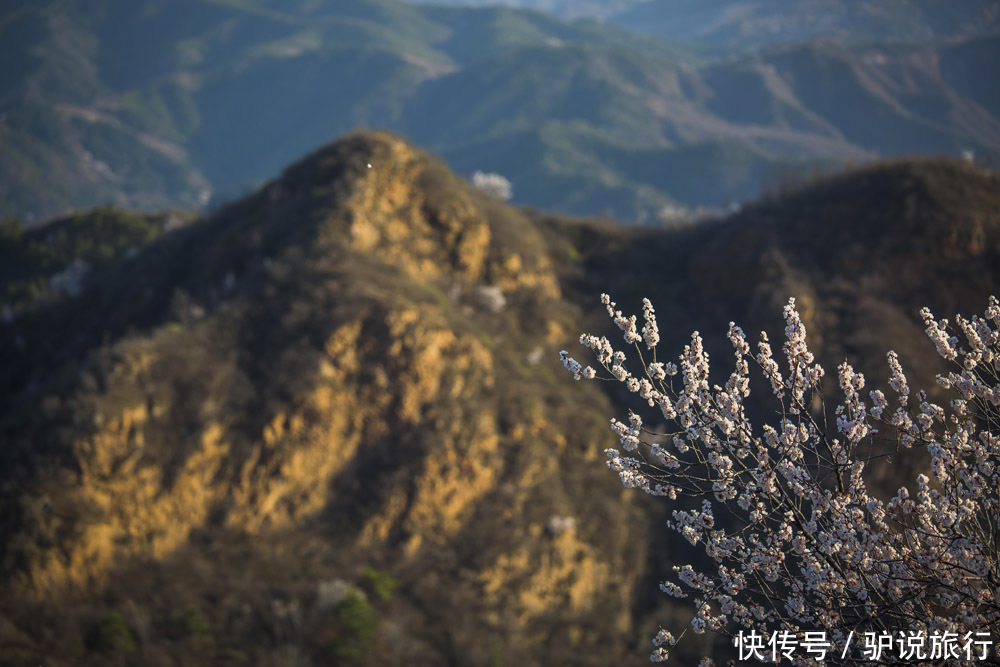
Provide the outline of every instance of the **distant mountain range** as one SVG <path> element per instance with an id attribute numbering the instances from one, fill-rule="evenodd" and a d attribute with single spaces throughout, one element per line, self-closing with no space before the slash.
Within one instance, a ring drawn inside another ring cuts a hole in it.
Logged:
<path id="1" fill-rule="evenodd" d="M 212 206 L 256 187 L 276 169 L 324 141 L 357 127 L 385 127 L 405 133 L 443 158 L 461 175 L 480 170 L 501 173 L 511 181 L 516 203 L 576 213 L 610 215 L 625 221 L 652 220 L 679 207 L 726 207 L 792 175 L 896 153 L 990 154 L 1000 148 L 1000 98 L 986 63 L 997 62 L 1000 37 L 967 37 L 965 26 L 979 15 L 978 30 L 991 27 L 987 6 L 970 2 L 946 42 L 891 47 L 814 41 L 768 47 L 748 54 L 710 57 L 673 40 L 636 34 L 608 22 L 564 22 L 538 11 L 413 5 L 394 0 L 350 0 L 288 3 L 275 0 L 156 0 L 139 4 L 123 0 L 6 2 L 0 22 L 0 213 L 35 222 L 79 208 L 109 203 L 147 209 Z M 652 2 L 632 9 L 652 11 Z"/>
<path id="2" fill-rule="evenodd" d="M 650 0 L 407 0 L 416 4 L 429 4 L 471 7 L 487 7 L 502 6 L 537 10 L 553 14 L 562 18 L 570 20 L 584 18 L 605 18 L 614 16 Z"/>
<path id="3" fill-rule="evenodd" d="M 533 9 L 552 13 L 565 19 L 600 18 L 642 33 L 672 38 L 706 49 L 750 49 L 772 44 L 822 39 L 855 44 L 878 42 L 910 43 L 964 38 L 996 31 L 1000 26 L 1000 3 L 995 0 L 972 0 L 946 4 L 937 0 L 409 0 L 417 4 L 433 4 L 472 7 L 503 6 Z"/>
<path id="4" fill-rule="evenodd" d="M 657 592 L 671 565 L 691 560 L 637 492 L 624 492 L 601 453 L 617 441 L 606 420 L 626 413 L 607 383 L 574 383 L 558 362 L 560 348 L 584 357 L 576 339 L 582 331 L 609 331 L 596 296 L 606 290 L 630 313 L 648 296 L 658 308 L 664 353 L 674 357 L 697 328 L 724 379 L 732 352 L 724 336 L 729 320 L 780 339 L 780 306 L 795 295 L 817 357 L 829 371 L 847 357 L 877 387 L 887 375 L 886 348 L 898 351 L 912 387 L 934 387 L 933 376 L 944 369 L 916 313 L 925 304 L 940 316 L 977 312 L 1000 287 L 1000 176 L 958 160 L 901 159 L 839 174 L 757 203 L 728 219 L 669 229 L 637 228 L 517 209 L 483 193 L 395 135 L 354 133 L 307 156 L 252 194 L 201 220 L 173 220 L 106 208 L 23 230 L 10 222 L 0 228 L 0 293 L 20 297 L 0 323 L 0 588 L 0 647 L 5 665 L 478 665 L 645 664 L 658 625 L 679 631 L 691 621 L 690 608 Z M 922 463 L 909 451 L 888 465 L 871 464 L 870 489 L 883 496 Z M 690 665 L 706 642 L 684 641 L 673 658 Z M 760 418 L 773 417 L 774 405 L 759 405 L 755 388 L 750 409 Z"/>
<path id="5" fill-rule="evenodd" d="M 847 44 L 897 43 L 914 43 L 961 39 L 995 32 L 1000 26 L 1000 3 L 995 0 L 967 0 L 962 2 L 944 3 L 934 0 L 645 0 L 631 3 L 611 16 L 612 21 L 639 32 L 682 40 L 709 49 L 752 49 L 772 44 L 825 39 Z"/>

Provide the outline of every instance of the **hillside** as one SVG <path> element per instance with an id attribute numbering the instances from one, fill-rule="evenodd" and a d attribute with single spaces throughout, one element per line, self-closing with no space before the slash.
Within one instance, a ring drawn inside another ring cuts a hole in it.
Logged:
<path id="1" fill-rule="evenodd" d="M 172 212 L 156 214 L 141 213 L 107 207 L 79 213 L 25 229 L 16 219 L 0 220 L 0 284 L 6 285 L 6 292 L 0 295 L 0 307 L 6 320 L 19 316 L 23 311 L 37 307 L 67 294 L 74 296 L 82 289 L 82 281 L 113 266 L 121 257 L 133 255 L 167 231 L 179 228 L 191 222 L 194 216 L 184 212 Z"/>
<path id="2" fill-rule="evenodd" d="M 925 305 L 941 317 L 981 312 L 989 295 L 1000 292 L 1000 176 L 974 166 L 951 160 L 908 159 L 884 162 L 820 179 L 777 197 L 763 199 L 727 219 L 670 231 L 617 235 L 608 229 L 581 224 L 569 225 L 577 259 L 576 284 L 568 293 L 589 296 L 605 290 L 639 311 L 642 296 L 652 299 L 661 322 L 677 323 L 661 333 L 668 349 L 680 351 L 694 329 L 702 333 L 713 359 L 729 360 L 732 351 L 723 335 L 732 320 L 749 332 L 767 330 L 774 341 L 783 329 L 781 307 L 794 295 L 809 334 L 810 345 L 828 372 L 846 358 L 875 383 L 884 385 L 887 370 L 885 352 L 896 349 L 913 387 L 926 388 L 932 396 L 939 392 L 933 377 L 947 368 L 927 341 L 917 312 Z M 889 467 L 872 467 L 870 472 L 884 490 L 917 473 L 922 459 L 909 458 Z M 759 420 L 774 408 L 758 402 L 768 392 L 761 386 L 754 400 Z M 590 328 L 602 326 L 600 312 Z M 837 395 L 831 384 L 826 395 Z"/>
<path id="3" fill-rule="evenodd" d="M 347 137 L 294 165 L 260 192 L 201 222 L 168 233 L 84 283 L 82 292 L 20 315 L 1 334 L 4 589 L 0 641 L 15 664 L 245 664 L 326 664 L 332 656 L 388 664 L 411 660 L 423 664 L 511 662 L 608 664 L 628 653 L 634 631 L 630 597 L 641 571 L 645 524 L 631 500 L 623 498 L 600 464 L 607 400 L 594 392 L 584 399 L 565 394 L 556 354 L 580 316 L 563 298 L 539 231 L 521 214 L 479 194 L 397 138 L 372 134 Z"/>
<path id="4" fill-rule="evenodd" d="M 392 134 L 357 133 L 330 144 L 290 167 L 259 191 L 202 220 L 114 248 L 106 264 L 83 277 L 79 294 L 58 294 L 22 310 L 0 327 L 1 561 L 0 640 L 8 664 L 352 664 L 608 664 L 644 660 L 657 623 L 684 622 L 683 611 L 656 594 L 656 582 L 682 550 L 663 541 L 662 520 L 604 469 L 601 451 L 615 442 L 606 420 L 621 410 L 594 385 L 573 383 L 559 366 L 557 350 L 575 349 L 578 332 L 605 328 L 596 294 L 608 290 L 628 309 L 648 295 L 658 308 L 666 349 L 677 349 L 695 327 L 704 333 L 713 358 L 726 359 L 723 331 L 729 319 L 777 334 L 780 305 L 792 294 L 799 300 L 814 345 L 829 368 L 847 356 L 872 378 L 882 377 L 886 347 L 897 348 L 915 386 L 926 384 L 937 367 L 915 313 L 924 304 L 943 314 L 975 312 L 1000 285 L 1000 178 L 965 163 L 925 160 L 892 162 L 827 178 L 718 222 L 671 230 L 635 229 L 514 209 L 477 191 Z M 912 458 L 895 471 L 920 467 Z"/>
<path id="5" fill-rule="evenodd" d="M 881 364 L 885 344 L 897 346 L 902 359 L 922 364 L 923 332 L 915 311 L 925 304 L 937 313 L 974 312 L 996 288 L 1000 261 L 999 176 L 974 166 L 951 160 L 909 159 L 883 162 L 823 178 L 778 196 L 764 198 L 726 219 L 672 230 L 618 234 L 609 229 L 575 222 L 567 228 L 577 235 L 579 292 L 592 293 L 603 285 L 621 294 L 622 302 L 645 294 L 659 303 L 660 317 L 686 325 L 667 334 L 679 346 L 691 330 L 722 331 L 729 320 L 741 321 L 749 331 L 780 322 L 780 308 L 790 294 L 798 298 L 809 332 L 829 364 L 847 357 L 872 368 Z M 549 222 L 561 230 L 563 223 Z"/>
<path id="6" fill-rule="evenodd" d="M 0 14 L 0 214 L 31 224 L 79 209 L 107 204 L 144 209 L 213 209 L 253 190 L 284 165 L 331 138 L 360 127 L 401 131 L 467 177 L 478 170 L 499 172 L 512 181 L 515 203 L 579 214 L 611 216 L 626 222 L 655 220 L 664 207 L 722 207 L 754 197 L 780 173 L 817 170 L 899 153 L 992 155 L 1000 146 L 1000 112 L 983 64 L 996 61 L 996 38 L 960 31 L 947 41 L 895 46 L 805 41 L 708 58 L 677 42 L 635 34 L 606 21 L 565 22 L 538 11 L 408 4 L 398 0 L 286 3 L 238 0 L 56 2 L 7 2 Z"/>

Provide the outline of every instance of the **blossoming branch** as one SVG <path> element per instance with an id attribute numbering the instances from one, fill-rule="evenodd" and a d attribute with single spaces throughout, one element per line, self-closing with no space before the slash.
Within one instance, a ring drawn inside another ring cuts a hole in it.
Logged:
<path id="1" fill-rule="evenodd" d="M 598 368 L 582 365 L 562 350 L 561 360 L 576 379 L 610 379 L 624 384 L 637 400 L 626 421 L 610 420 L 622 449 L 607 449 L 608 465 L 625 485 L 677 504 L 680 497 L 701 500 L 698 509 L 675 509 L 667 525 L 693 545 L 701 545 L 711 567 L 699 569 L 690 564 L 673 567 L 678 581 L 663 581 L 662 591 L 678 598 L 692 598 L 692 632 L 715 631 L 738 641 L 746 632 L 768 637 L 779 631 L 802 641 L 819 631 L 829 638 L 828 664 L 849 664 L 861 659 L 850 639 L 868 633 L 946 633 L 968 637 L 1000 636 L 1000 333 L 1000 303 L 992 296 L 983 316 L 938 321 L 927 308 L 921 311 L 928 337 L 953 370 L 936 380 L 953 398 L 945 405 L 934 404 L 922 390 L 913 395 L 896 353 L 887 353 L 889 397 L 877 389 L 866 391 L 866 378 L 845 362 L 836 369 L 841 398 L 828 428 L 821 386 L 825 373 L 807 346 L 806 330 L 792 298 L 784 310 L 785 332 L 779 360 L 764 332 L 752 347 L 742 329 L 730 322 L 728 337 L 733 349 L 733 367 L 723 387 L 709 382 L 709 358 L 696 331 L 675 364 L 657 360 L 659 331 L 652 303 L 643 301 L 641 330 L 635 315 L 626 317 L 606 294 L 600 300 L 623 337 L 625 348 L 618 351 L 606 337 L 584 334 L 579 341 L 595 355 Z M 918 474 L 913 498 L 904 486 L 889 500 L 872 495 L 863 476 L 876 451 L 872 439 L 881 431 L 891 437 L 897 450 L 922 446 L 930 456 L 930 475 Z M 747 412 L 751 363 L 767 382 L 780 416 L 775 423 L 753 424 Z M 679 637 L 664 629 L 654 638 L 653 661 L 665 661 Z M 648 431 L 639 413 L 652 410 L 668 424 L 664 433 Z M 813 655 L 783 656 L 797 664 L 819 664 Z M 879 664 L 897 663 L 888 653 Z"/>

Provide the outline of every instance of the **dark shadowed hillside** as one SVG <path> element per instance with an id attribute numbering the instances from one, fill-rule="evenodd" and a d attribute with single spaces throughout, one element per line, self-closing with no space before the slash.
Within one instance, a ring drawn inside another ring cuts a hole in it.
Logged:
<path id="1" fill-rule="evenodd" d="M 886 162 L 826 178 L 782 196 L 761 201 L 727 219 L 666 233 L 652 232 L 630 235 L 581 223 L 557 224 L 558 233 L 573 239 L 580 293 L 589 298 L 604 289 L 638 313 L 644 296 L 654 301 L 661 322 L 671 323 L 663 339 L 677 355 L 693 330 L 700 330 L 714 359 L 722 360 L 717 372 L 727 374 L 731 350 L 724 336 L 729 321 L 735 321 L 750 333 L 766 329 L 776 341 L 783 330 L 781 307 L 794 295 L 818 359 L 830 373 L 845 358 L 875 382 L 884 384 L 888 371 L 884 353 L 896 349 L 913 385 L 937 393 L 934 376 L 946 368 L 926 337 L 917 311 L 925 305 L 940 317 L 981 312 L 989 295 L 1000 291 L 1000 176 L 954 160 L 912 160 Z M 758 418 L 770 414 L 771 405 L 758 403 Z M 901 467 L 910 473 L 920 463 L 912 459 Z M 603 326 L 602 312 L 591 327 Z M 768 394 L 762 386 L 757 399 Z"/>
<path id="2" fill-rule="evenodd" d="M 114 266 L 122 257 L 130 257 L 166 232 L 187 225 L 196 216 L 183 212 L 147 214 L 107 207 L 79 213 L 25 229 L 16 219 L 0 219 L 0 284 L 6 285 L 6 292 L 0 296 L 0 305 L 7 320 L 39 304 L 66 295 L 75 296 L 82 288 L 84 278 L 93 280 L 92 274 Z"/>
<path id="3" fill-rule="evenodd" d="M 911 159 L 890 161 L 820 179 L 779 196 L 767 197 L 726 219 L 673 231 L 618 236 L 621 245 L 610 251 L 594 252 L 581 274 L 589 292 L 612 281 L 623 292 L 622 299 L 636 299 L 640 292 L 658 296 L 670 320 L 686 323 L 682 335 L 691 327 L 709 331 L 734 319 L 754 328 L 780 317 L 777 310 L 790 295 L 798 298 L 811 333 L 831 360 L 867 354 L 878 337 L 886 336 L 883 345 L 905 345 L 908 329 L 920 322 L 915 311 L 925 304 L 939 313 L 973 312 L 984 307 L 986 295 L 996 289 L 1000 260 L 1000 177 L 979 167 L 952 160 Z M 921 355 L 913 349 L 915 363 Z"/>
<path id="4" fill-rule="evenodd" d="M 923 340 L 915 311 L 924 304 L 943 314 L 976 311 L 1000 286 L 1000 190 L 997 175 L 950 161 L 898 161 L 835 176 L 714 223 L 671 230 L 637 230 L 516 210 L 479 192 L 394 135 L 358 132 L 316 151 L 255 193 L 204 219 L 132 244 L 81 278 L 79 290 L 30 302 L 0 326 L 0 439 L 2 582 L 0 641 L 7 665 L 627 664 L 645 660 L 657 622 L 686 622 L 655 590 L 675 553 L 647 506 L 604 468 L 602 450 L 616 442 L 607 424 L 617 398 L 571 380 L 558 364 L 559 349 L 575 350 L 578 333 L 605 327 L 596 296 L 606 290 L 630 310 L 646 295 L 657 304 L 666 345 L 677 350 L 692 329 L 702 330 L 714 359 L 726 360 L 723 331 L 728 320 L 773 331 L 787 296 L 796 295 L 820 358 L 830 367 L 846 356 L 872 377 L 882 376 L 886 347 L 896 347 L 917 386 L 933 372 L 934 348 Z M 107 223 L 103 225 L 121 234 L 140 223 Z"/>

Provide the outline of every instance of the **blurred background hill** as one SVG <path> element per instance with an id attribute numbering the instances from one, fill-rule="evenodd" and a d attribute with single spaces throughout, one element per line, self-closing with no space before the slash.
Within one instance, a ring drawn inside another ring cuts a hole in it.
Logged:
<path id="1" fill-rule="evenodd" d="M 425 5 L 389 0 L 270 2 L 262 0 L 14 1 L 0 14 L 0 212 L 31 224 L 82 207 L 111 204 L 144 209 L 209 207 L 249 192 L 284 165 L 324 142 L 359 126 L 398 130 L 446 160 L 457 173 L 498 172 L 511 181 L 515 203 L 632 222 L 653 221 L 682 209 L 720 209 L 758 194 L 788 173 L 823 170 L 896 154 L 966 154 L 989 160 L 1000 145 L 1000 110 L 988 63 L 997 62 L 997 3 L 977 1 L 947 10 L 928 2 L 859 3 L 827 0 L 801 4 L 709 2 L 567 3 L 526 8 Z M 560 11 L 570 22 L 537 9 Z"/>
<path id="2" fill-rule="evenodd" d="M 0 591 L 0 665 L 601 665 L 645 662 L 657 627 L 684 628 L 691 611 L 657 592 L 671 565 L 698 557 L 666 537 L 664 507 L 623 489 L 603 465 L 603 449 L 617 445 L 606 420 L 623 414 L 626 398 L 598 383 L 574 383 L 558 363 L 561 348 L 585 358 L 576 341 L 582 331 L 609 332 L 596 295 L 607 290 L 628 311 L 648 295 L 657 307 L 665 352 L 676 354 L 696 328 L 715 361 L 728 359 L 727 322 L 781 337 L 780 307 L 796 296 L 814 348 L 828 371 L 847 358 L 876 385 L 886 373 L 885 350 L 897 349 L 914 387 L 930 387 L 942 367 L 916 313 L 925 304 L 940 316 L 978 313 L 1000 288 L 1000 179 L 990 159 L 1000 142 L 1000 95 L 991 73 L 998 45 L 996 3 L 970 2 L 949 12 L 927 2 L 812 2 L 801 12 L 782 2 L 525 2 L 523 7 L 428 5 L 387 0 L 12 1 L 0 10 Z M 925 465 L 911 455 L 872 467 L 870 483 L 883 494 Z M 514 186 L 511 203 L 469 183 L 474 171 L 502 173 Z M 688 665 L 710 640 L 686 637 L 675 657 Z M 756 418 L 774 414 L 755 387 Z"/>

